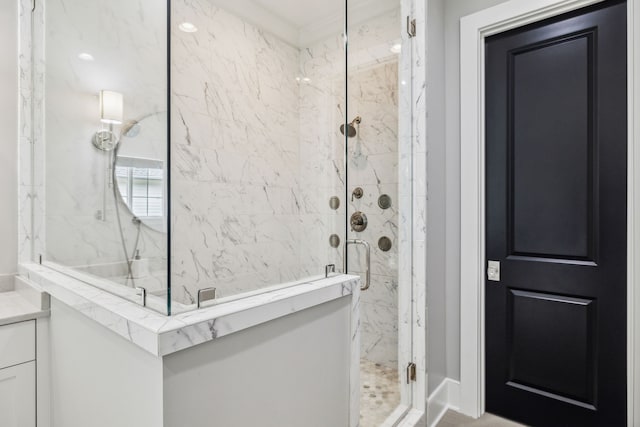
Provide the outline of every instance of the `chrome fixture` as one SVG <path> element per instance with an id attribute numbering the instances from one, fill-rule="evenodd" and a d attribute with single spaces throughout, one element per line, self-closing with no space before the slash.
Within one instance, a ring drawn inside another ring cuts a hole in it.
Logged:
<path id="1" fill-rule="evenodd" d="M 364 231 L 367 227 L 368 221 L 366 215 L 362 212 L 358 211 L 353 213 L 350 220 L 351 229 L 356 232 L 360 232 Z"/>
<path id="2" fill-rule="evenodd" d="M 378 205 L 381 209 L 385 210 L 391 207 L 392 201 L 391 203 L 391 198 L 388 194 L 384 194 L 378 197 Z"/>
<path id="3" fill-rule="evenodd" d="M 406 28 L 409 38 L 411 38 L 415 37 L 417 33 L 416 30 L 416 19 L 411 19 L 411 17 L 407 15 L 406 20 Z"/>
<path id="4" fill-rule="evenodd" d="M 390 250 L 392 246 L 392 241 L 388 237 L 384 236 L 378 240 L 378 246 L 381 251 L 386 252 Z"/>
<path id="5" fill-rule="evenodd" d="M 202 303 L 203 303 L 210 300 L 216 299 L 217 295 L 217 289 L 214 287 L 209 287 L 211 288 L 207 288 L 199 289 L 197 295 L 197 308 L 201 308 Z"/>
<path id="6" fill-rule="evenodd" d="M 356 199 L 359 199 L 363 197 L 364 191 L 361 187 L 356 187 L 353 191 L 351 201 L 354 201 L 354 197 Z"/>
<path id="7" fill-rule="evenodd" d="M 409 384 L 412 382 L 416 382 L 417 375 L 416 374 L 416 364 L 412 362 L 409 362 L 407 367 L 406 370 L 406 383 Z"/>
<path id="8" fill-rule="evenodd" d="M 141 292 L 139 293 L 141 294 L 137 294 L 141 296 L 141 305 L 144 307 L 146 307 L 147 297 L 147 292 L 146 288 L 142 287 L 136 287 L 135 289 Z"/>
<path id="9" fill-rule="evenodd" d="M 365 285 L 361 287 L 362 291 L 369 289 L 371 281 L 371 266 L 370 247 L 369 243 L 364 240 L 358 239 L 352 239 L 346 241 L 344 246 L 343 263 L 343 271 L 347 273 L 347 247 L 351 244 L 363 245 L 365 248 L 366 262 Z"/>
<path id="10" fill-rule="evenodd" d="M 111 123 L 108 130 L 104 129 L 96 132 L 92 138 L 92 144 L 97 148 L 103 151 L 112 151 L 118 144 L 119 140 L 113 131 L 113 126 Z"/>
<path id="11" fill-rule="evenodd" d="M 329 205 L 332 210 L 336 210 L 339 208 L 340 204 L 340 199 L 336 196 L 332 196 L 329 201 Z"/>
<path id="12" fill-rule="evenodd" d="M 335 248 L 339 247 L 340 243 L 340 237 L 336 234 L 332 234 L 329 239 L 330 246 L 334 248 Z"/>
<path id="13" fill-rule="evenodd" d="M 329 273 L 335 273 L 335 264 L 330 264 L 325 266 L 325 278 L 327 278 L 329 277 Z"/>
<path id="14" fill-rule="evenodd" d="M 119 140 L 114 131 L 114 125 L 118 125 L 122 123 L 123 119 L 123 95 L 118 92 L 102 90 L 99 97 L 100 117 L 100 121 L 104 124 L 108 125 L 108 129 L 101 129 L 94 134 L 92 138 L 92 142 L 95 147 L 103 151 L 112 151 L 118 144 Z"/>
<path id="15" fill-rule="evenodd" d="M 362 120 L 360 116 L 356 116 L 351 122 L 346 125 L 347 131 L 346 136 L 350 138 L 352 138 L 356 136 L 357 135 L 357 131 L 355 125 L 360 125 L 361 121 Z M 340 130 L 343 135 L 345 135 L 345 124 L 340 125 Z"/>

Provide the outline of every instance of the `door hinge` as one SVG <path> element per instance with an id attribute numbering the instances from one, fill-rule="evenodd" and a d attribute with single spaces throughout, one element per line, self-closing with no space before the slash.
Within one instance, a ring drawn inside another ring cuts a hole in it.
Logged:
<path id="1" fill-rule="evenodd" d="M 407 31 L 409 38 L 412 38 L 416 36 L 416 19 L 410 19 L 412 18 L 408 15 L 406 19 L 407 27 Z"/>
<path id="2" fill-rule="evenodd" d="M 416 364 L 412 362 L 410 362 L 407 367 L 406 372 L 407 375 L 406 382 L 408 384 L 411 382 L 415 382 L 416 380 Z"/>

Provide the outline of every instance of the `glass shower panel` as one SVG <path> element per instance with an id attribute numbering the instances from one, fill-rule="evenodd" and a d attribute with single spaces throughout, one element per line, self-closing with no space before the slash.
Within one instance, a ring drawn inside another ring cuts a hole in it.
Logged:
<path id="1" fill-rule="evenodd" d="M 46 253 L 42 254 L 45 264 L 133 301 L 140 302 L 140 287 L 147 289 L 147 306 L 168 314 L 167 240 L 168 173 L 167 2 L 163 0 L 128 1 L 47 0 L 45 7 L 46 36 L 45 41 L 45 94 L 46 198 L 45 207 Z"/>
<path id="2" fill-rule="evenodd" d="M 235 2 L 222 0 L 173 0 L 172 5 L 171 41 L 172 177 L 172 296 L 174 312 L 194 308 L 199 289 L 215 287 L 219 302 L 271 288 L 324 278 L 326 264 L 335 264 L 337 273 L 342 269 L 342 247 L 345 237 L 345 146 L 339 130 L 345 119 L 343 100 L 345 91 L 344 0 L 324 2 L 309 0 L 290 2 L 257 0 L 248 8 Z"/>
<path id="3" fill-rule="evenodd" d="M 410 103 L 402 104 L 410 94 L 411 81 L 402 69 L 410 50 L 410 42 L 402 29 L 401 3 L 397 0 L 376 1 L 375 8 L 365 2 L 350 0 L 348 10 L 348 73 L 347 119 L 350 124 L 346 133 L 347 149 L 348 240 L 350 244 L 348 252 L 348 272 L 366 277 L 367 268 L 365 246 L 356 243 L 363 240 L 370 245 L 371 256 L 370 269 L 371 281 L 369 289 L 362 292 L 360 309 L 361 317 L 361 423 L 362 427 L 376 427 L 383 424 L 401 404 L 411 406 L 410 387 L 403 386 L 406 364 L 410 360 L 410 354 L 400 354 L 399 348 L 410 348 L 410 337 L 399 337 L 399 276 L 400 256 L 410 256 L 410 252 L 401 252 L 401 235 L 411 228 L 410 214 L 411 207 L 401 202 L 400 182 L 405 189 L 411 186 L 411 177 L 400 178 L 400 163 L 411 159 L 410 155 L 402 157 L 411 139 L 402 140 L 401 136 L 411 125 Z M 410 289 L 410 282 L 405 280 L 403 289 Z"/>

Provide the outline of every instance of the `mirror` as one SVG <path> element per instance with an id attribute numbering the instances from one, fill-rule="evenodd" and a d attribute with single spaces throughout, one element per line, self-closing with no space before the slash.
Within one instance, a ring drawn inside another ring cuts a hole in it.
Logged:
<path id="1" fill-rule="evenodd" d="M 114 154 L 115 158 L 114 167 L 114 177 L 118 194 L 120 199 L 134 217 L 140 219 L 143 224 L 156 231 L 165 233 L 167 229 L 167 221 L 166 214 L 167 210 L 166 159 L 167 112 L 157 112 L 136 120 L 129 120 L 122 125 L 120 140 Z"/>

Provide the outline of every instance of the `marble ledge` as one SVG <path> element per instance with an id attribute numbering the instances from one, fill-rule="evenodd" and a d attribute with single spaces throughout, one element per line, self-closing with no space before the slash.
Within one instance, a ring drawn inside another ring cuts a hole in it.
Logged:
<path id="1" fill-rule="evenodd" d="M 302 310 L 349 295 L 359 295 L 360 276 L 338 275 L 320 280 L 269 291 L 193 311 L 167 316 L 153 311 L 94 287 L 88 284 L 39 264 L 28 263 L 19 265 L 19 274 L 38 285 L 53 297 L 99 323 L 136 345 L 156 356 L 162 357 Z"/>

